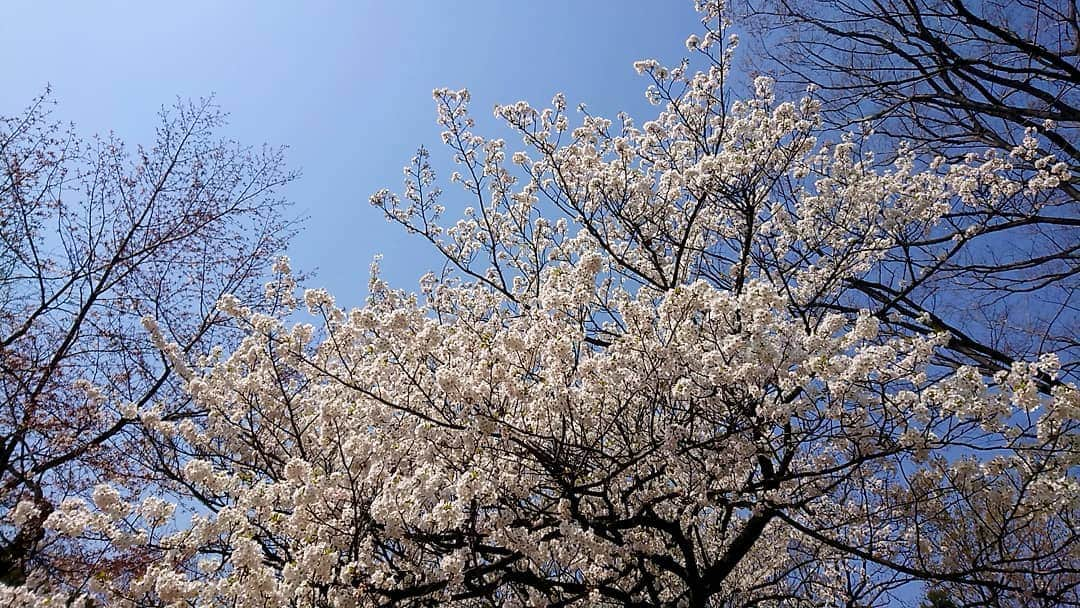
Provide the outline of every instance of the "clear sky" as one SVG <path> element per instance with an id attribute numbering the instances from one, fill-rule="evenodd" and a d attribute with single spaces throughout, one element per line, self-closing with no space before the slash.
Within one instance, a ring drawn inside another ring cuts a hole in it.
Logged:
<path id="1" fill-rule="evenodd" d="M 181 2 L 2 0 L 0 4 L 0 54 L 6 61 L 0 92 L 0 114 L 16 114 L 50 83 L 59 106 L 55 116 L 74 123 L 82 135 L 114 131 L 130 144 L 149 143 L 159 107 L 176 99 L 213 95 L 232 118 L 227 135 L 249 144 L 289 145 L 289 162 L 304 174 L 285 194 L 310 221 L 290 251 L 297 268 L 319 268 L 313 284 L 329 288 L 343 305 L 360 304 L 365 293 L 368 263 L 376 253 L 386 254 L 382 265 L 393 285 L 414 290 L 417 276 L 442 262 L 424 243 L 390 225 L 368 203 L 368 195 L 385 186 L 400 191 L 401 169 L 419 145 L 426 144 L 442 162 L 431 94 L 434 87 L 469 87 L 480 129 L 492 125 L 491 106 L 523 99 L 545 106 L 557 90 L 565 92 L 572 107 L 584 101 L 595 114 L 612 115 L 624 109 L 639 117 L 646 116 L 645 81 L 634 73 L 632 62 L 649 56 L 673 63 L 686 53 L 682 41 L 699 26 L 690 0 L 485 0 L 241 1 L 187 0 Z M 454 209 L 449 187 L 443 203 Z"/>

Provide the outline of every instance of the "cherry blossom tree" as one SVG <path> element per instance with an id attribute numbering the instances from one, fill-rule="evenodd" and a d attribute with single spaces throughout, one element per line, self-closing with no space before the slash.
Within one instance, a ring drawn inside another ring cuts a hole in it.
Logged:
<path id="1" fill-rule="evenodd" d="M 954 605 L 1066 605 L 1078 602 L 1078 389 L 1059 377 L 1061 359 L 1051 351 L 1029 359 L 971 357 L 971 345 L 930 309 L 916 308 L 901 295 L 882 305 L 861 286 L 906 272 L 895 258 L 911 239 L 950 230 L 949 214 L 987 209 L 1055 187 L 1070 176 L 1053 162 L 1020 177 L 1010 169 L 1032 146 L 962 160 L 924 159 L 902 147 L 886 165 L 864 150 L 862 134 L 823 140 L 820 105 L 812 94 L 795 101 L 776 100 L 771 80 L 757 77 L 750 91 L 732 90 L 729 71 L 735 47 L 722 3 L 699 2 L 705 31 L 685 41 L 694 59 L 672 67 L 640 61 L 657 114 L 640 125 L 625 114 L 609 120 L 582 110 L 574 127 L 563 95 L 542 111 L 520 101 L 494 111 L 523 142 L 521 150 L 475 133 L 467 91 L 435 90 L 442 139 L 458 168 L 448 181 L 468 206 L 451 222 L 426 148 L 411 161 L 403 194 L 379 191 L 371 202 L 447 260 L 443 271 L 423 276 L 416 294 L 393 289 L 373 264 L 367 305 L 346 311 L 324 290 L 299 291 L 286 259 L 279 260 L 261 308 L 227 294 L 217 306 L 246 332 L 238 347 L 194 359 L 151 317 L 145 325 L 202 415 L 175 419 L 141 405 L 141 422 L 170 452 L 159 462 L 176 500 L 142 496 L 117 483 L 100 483 L 89 498 L 66 499 L 45 521 L 50 532 L 120 555 L 134 551 L 155 557 L 116 580 L 92 579 L 82 591 L 108 604 L 144 606 L 833 606 L 889 605 L 914 585 L 948 586 Z M 8 588 L 15 602 L 66 590 Z M 942 247 L 965 247 L 977 230 Z M 302 307 L 312 322 L 294 322 Z"/>

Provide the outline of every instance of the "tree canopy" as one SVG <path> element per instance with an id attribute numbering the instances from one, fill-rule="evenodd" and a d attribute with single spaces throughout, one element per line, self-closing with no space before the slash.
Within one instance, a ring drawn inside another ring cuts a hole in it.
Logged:
<path id="1" fill-rule="evenodd" d="M 974 252 L 1000 230 L 999 221 L 1042 222 L 1040 199 L 1056 195 L 1073 175 L 1068 161 L 1048 159 L 1034 131 L 1009 148 L 958 157 L 926 156 L 907 144 L 880 155 L 873 134 L 830 129 L 817 94 L 778 100 L 773 79 L 759 75 L 746 91 L 731 85 L 732 58 L 739 43 L 722 2 L 699 1 L 703 30 L 685 40 L 690 59 L 671 67 L 649 59 L 635 64 L 658 111 L 646 121 L 572 112 L 561 94 L 542 110 L 523 101 L 494 108 L 521 146 L 476 133 L 467 90 L 433 92 L 444 143 L 455 166 L 443 190 L 426 147 L 411 160 L 400 195 L 384 189 L 370 199 L 391 221 L 431 245 L 446 263 L 410 293 L 388 285 L 373 262 L 366 306 L 344 310 L 325 290 L 300 288 L 287 258 L 279 258 L 260 299 L 223 294 L 215 308 L 243 333 L 231 346 L 194 353 L 150 310 L 142 321 L 165 366 L 181 380 L 186 415 L 172 416 L 171 401 L 136 404 L 119 415 L 136 419 L 154 453 L 155 497 L 119 476 L 64 498 L 43 520 L 48 537 L 125 568 L 57 570 L 1 591 L 10 602 L 81 601 L 140 606 L 882 606 L 901 601 L 912 585 L 927 586 L 936 605 L 1058 606 L 1078 603 L 1078 390 L 1068 377 L 1075 364 L 1068 346 L 1051 340 L 1024 354 L 993 347 L 951 317 L 947 293 L 967 279 L 948 263 Z M 13 529 L 41 517 L 33 500 L 21 500 L 8 514 Z"/>

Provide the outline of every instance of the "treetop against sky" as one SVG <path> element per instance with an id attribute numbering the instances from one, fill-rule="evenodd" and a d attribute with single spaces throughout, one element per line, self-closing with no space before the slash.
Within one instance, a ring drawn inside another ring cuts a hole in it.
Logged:
<path id="1" fill-rule="evenodd" d="M 50 83 L 59 102 L 55 117 L 75 122 L 81 134 L 115 132 L 132 143 L 149 139 L 157 109 L 177 97 L 196 98 L 211 95 L 231 116 L 227 134 L 244 142 L 289 145 L 288 162 L 305 176 L 286 191 L 299 212 L 309 217 L 308 228 L 289 248 L 298 268 L 319 268 L 319 281 L 345 302 L 360 304 L 367 288 L 363 270 L 375 254 L 385 254 L 384 267 L 399 284 L 410 285 L 434 264 L 432 256 L 396 231 L 383 229 L 381 214 L 367 205 L 369 193 L 400 182 L 401 166 L 421 144 L 438 138 L 430 92 L 437 87 L 470 87 L 481 108 L 524 99 L 539 103 L 564 90 L 573 105 L 583 101 L 606 114 L 646 105 L 632 62 L 647 56 L 677 58 L 684 50 L 681 42 L 695 19 L 691 2 L 619 1 L 519 3 L 483 0 L 463 5 L 440 2 L 314 2 L 298 5 L 258 2 L 206 2 L 180 4 L 48 2 L 9 2 L 0 7 L 0 48 L 9 56 L 33 56 L 14 67 L 0 95 L 0 113 L 14 115 Z M 481 123 L 496 126 L 487 112 L 478 112 Z M 24 27 L 33 22 L 49 27 Z"/>
<path id="2" fill-rule="evenodd" d="M 308 5 L 309 23 L 275 7 L 249 14 L 115 11 L 63 15 L 56 26 L 116 17 L 92 53 L 45 47 L 40 62 L 89 92 L 115 76 L 85 70 L 96 56 L 136 69 L 171 68 L 196 84 L 235 75 L 216 100 L 176 101 L 150 122 L 125 123 L 153 144 L 125 146 L 123 133 L 86 139 L 59 120 L 50 91 L 0 121 L 0 391 L 0 599 L 11 606 L 690 606 L 1080 606 L 1077 290 L 1076 106 L 1076 11 L 1055 0 L 967 3 L 957 0 L 701 2 L 668 11 L 645 5 L 476 5 L 466 12 L 438 6 Z M 425 85 L 435 128 L 417 129 L 406 94 L 430 75 L 479 83 L 477 89 Z M 252 133 L 293 134 L 317 179 L 292 172 L 284 149 L 246 144 Z M 175 41 L 158 58 L 130 58 L 122 41 Z M 609 60 L 636 73 L 638 92 L 626 97 Z M 230 125 L 218 104 L 232 99 L 255 114 Z M 80 97 L 88 117 L 110 117 L 112 107 Z M 385 246 L 370 264 L 352 254 L 367 246 Z M 406 168 L 372 187 L 387 162 Z M 181 48 L 196 59 L 169 65 Z M 312 217 L 295 223 L 295 203 Z"/>

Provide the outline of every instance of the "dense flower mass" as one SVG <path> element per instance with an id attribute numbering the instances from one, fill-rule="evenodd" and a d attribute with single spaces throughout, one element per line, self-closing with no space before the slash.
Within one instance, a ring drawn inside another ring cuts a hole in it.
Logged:
<path id="1" fill-rule="evenodd" d="M 119 606 L 368 606 L 401 605 L 764 606 L 887 605 L 911 582 L 1036 606 L 1077 601 L 1078 391 L 1060 378 L 1055 354 L 991 370 L 947 355 L 958 340 L 930 310 L 858 299 L 851 285 L 896 269 L 894 253 L 912 235 L 931 235 L 958 209 L 992 206 L 1069 176 L 1048 161 L 1045 174 L 1015 178 L 1006 157 L 980 157 L 961 164 L 929 163 L 903 149 L 884 167 L 851 135 L 822 142 L 816 100 L 777 101 L 769 78 L 756 78 L 742 100 L 732 101 L 728 78 L 733 41 L 717 2 L 700 3 L 707 30 L 685 42 L 702 67 L 639 62 L 660 112 L 640 126 L 627 116 L 609 120 L 586 113 L 574 128 L 561 95 L 545 110 L 520 102 L 494 110 L 524 140 L 524 151 L 474 133 L 466 91 L 436 90 L 439 123 L 459 169 L 451 179 L 469 201 L 460 220 L 448 223 L 426 150 L 407 168 L 405 193 L 378 192 L 371 202 L 446 256 L 447 271 L 425 276 L 415 296 L 388 287 L 373 265 L 368 305 L 345 311 L 323 290 L 297 291 L 285 259 L 260 311 L 225 297 L 219 307 L 247 331 L 238 349 L 187 363 L 147 320 L 166 357 L 176 358 L 201 417 L 163 418 L 150 406 L 139 412 L 144 425 L 170 446 L 172 502 L 132 494 L 105 482 L 87 499 L 71 498 L 46 520 L 51 531 L 116 552 L 143 551 L 157 558 L 118 581 L 92 577 L 80 591 Z M 292 323 L 302 305 L 315 321 Z M 32 591 L 7 588 L 15 604 Z"/>

